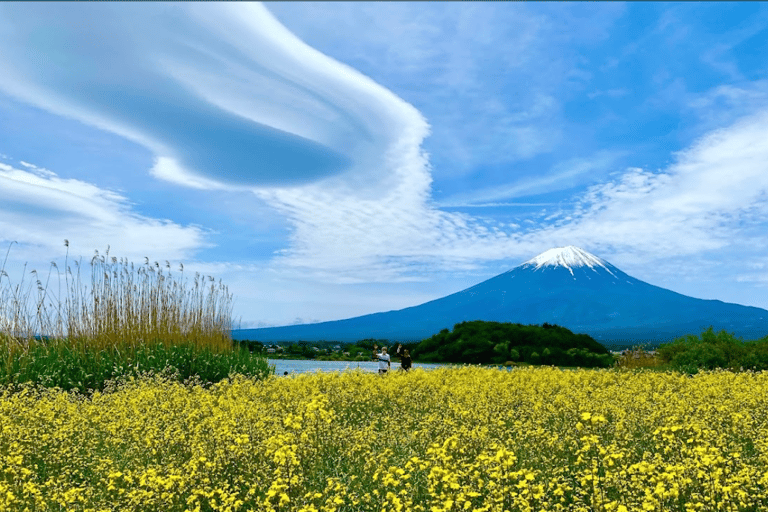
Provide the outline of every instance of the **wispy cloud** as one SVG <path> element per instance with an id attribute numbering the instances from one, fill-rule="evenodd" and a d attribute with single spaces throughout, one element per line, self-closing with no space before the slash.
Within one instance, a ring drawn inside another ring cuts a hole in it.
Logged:
<path id="1" fill-rule="evenodd" d="M 588 99 L 594 99 L 602 97 L 619 98 L 628 95 L 630 92 L 630 90 L 626 88 L 612 88 L 614 89 L 600 90 L 596 90 L 587 94 Z"/>
<path id="2" fill-rule="evenodd" d="M 383 83 L 406 100 L 417 105 L 433 126 L 433 135 L 425 143 L 425 149 L 432 155 L 436 176 L 469 176 L 476 167 L 513 162 L 552 152 L 562 143 L 563 97 L 565 91 L 577 90 L 587 77 L 579 51 L 585 45 L 591 45 L 608 37 L 608 29 L 626 8 L 619 4 L 603 5 L 604 8 L 515 4 L 473 3 L 444 4 L 404 3 L 389 4 L 385 10 L 375 3 L 334 4 L 333 10 L 321 3 L 298 6 L 287 3 L 270 3 L 269 8 L 304 40 Z M 332 26 L 334 30 L 316 30 L 320 26 Z"/>
<path id="3" fill-rule="evenodd" d="M 680 96 L 681 107 L 692 113 L 697 119 L 697 129 L 707 132 L 732 123 L 739 119 L 768 108 L 768 80 L 762 79 L 753 81 L 741 81 L 729 84 L 720 85 L 699 93 L 685 93 Z"/>
<path id="4" fill-rule="evenodd" d="M 470 192 L 452 195 L 438 202 L 442 206 L 468 206 L 517 198 L 572 188 L 586 181 L 596 181 L 605 176 L 625 153 L 621 151 L 612 151 L 600 151 L 587 158 L 572 158 L 554 165 L 549 171 L 533 177 L 525 177 L 506 184 L 476 189 Z"/>
<path id="5" fill-rule="evenodd" d="M 53 172 L 25 162 L 22 170 L 0 162 L 0 241 L 3 247 L 12 240 L 35 250 L 44 259 L 63 253 L 63 239 L 69 239 L 74 249 L 87 253 L 99 248 L 104 250 L 109 244 L 115 253 L 138 261 L 145 256 L 178 259 L 190 257 L 197 250 L 207 245 L 203 229 L 193 226 L 182 226 L 169 220 L 151 218 L 135 213 L 128 199 L 116 192 L 99 188 L 81 180 L 60 178 Z M 13 258 L 18 253 L 12 251 Z"/>
<path id="6" fill-rule="evenodd" d="M 351 282 L 407 278 L 410 270 L 423 276 L 427 269 L 476 268 L 484 262 L 533 254 L 553 246 L 575 244 L 629 262 L 696 257 L 689 262 L 695 268 L 702 253 L 721 250 L 736 243 L 768 245 L 768 227 L 765 221 L 768 210 L 768 113 L 761 113 L 710 133 L 677 155 L 670 167 L 656 172 L 633 167 L 592 188 L 578 198 L 575 208 L 562 208 L 549 215 L 547 223 L 524 223 L 526 227 L 503 227 L 478 217 L 434 210 L 425 199 L 426 186 L 406 179 L 386 197 L 365 202 L 356 197 L 334 194 L 332 190 L 297 190 L 275 194 L 272 200 L 279 203 L 295 225 L 293 244 L 278 260 L 285 266 L 325 273 L 325 278 Z M 419 173 L 404 174 L 412 179 Z"/>
<path id="7" fill-rule="evenodd" d="M 536 235 L 544 238 L 568 236 L 581 243 L 620 252 L 631 248 L 634 254 L 648 258 L 672 257 L 697 254 L 726 247 L 744 239 L 737 234 L 749 228 L 766 227 L 765 219 L 768 207 L 768 110 L 743 119 L 728 127 L 713 131 L 677 155 L 676 161 L 665 170 L 653 171 L 636 168 L 630 169 L 616 180 L 591 187 L 570 217 L 542 230 Z M 764 244 L 768 235 L 761 235 Z"/>
<path id="8" fill-rule="evenodd" d="M 768 11 L 760 10 L 747 21 L 728 31 L 719 39 L 718 43 L 710 46 L 703 51 L 700 58 L 705 63 L 721 73 L 728 76 L 732 81 L 739 82 L 746 80 L 735 58 L 734 49 L 746 40 L 768 30 Z"/>
<path id="9" fill-rule="evenodd" d="M 440 208 L 495 208 L 512 207 L 528 207 L 551 206 L 555 206 L 559 204 L 552 202 L 544 203 L 510 202 L 493 202 L 483 203 L 461 204 L 453 204 L 440 202 Z"/>

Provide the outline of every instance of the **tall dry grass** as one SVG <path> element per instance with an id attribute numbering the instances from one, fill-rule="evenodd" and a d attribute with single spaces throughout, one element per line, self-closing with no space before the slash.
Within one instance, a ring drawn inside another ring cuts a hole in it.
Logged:
<path id="1" fill-rule="evenodd" d="M 26 265 L 20 282 L 14 286 L 5 270 L 8 253 L 0 271 L 0 332 L 6 345 L 20 351 L 42 337 L 50 342 L 66 340 L 69 346 L 96 350 L 114 347 L 131 350 L 143 344 L 159 342 L 167 346 L 184 344 L 217 352 L 231 350 L 232 296 L 225 285 L 211 277 L 196 273 L 191 284 L 185 279 L 183 265 L 179 265 L 179 274 L 173 274 L 168 260 L 163 268 L 158 261 L 151 264 L 147 257 L 143 265 L 137 266 L 125 259 L 109 256 L 109 246 L 104 256 L 96 252 L 90 262 L 88 287 L 83 281 L 84 266 L 81 261 L 68 262 L 68 241 L 64 240 L 67 252 L 63 271 L 53 261 L 44 283 L 34 269 L 27 274 Z"/>
<path id="2" fill-rule="evenodd" d="M 212 277 L 196 273 L 190 283 L 181 264 L 178 273 L 172 273 L 169 261 L 163 266 L 146 258 L 143 265 L 137 266 L 127 260 L 109 255 L 109 247 L 103 256 L 96 251 L 89 268 L 80 261 L 69 262 L 68 243 L 65 239 L 67 250 L 63 270 L 53 261 L 43 281 L 35 269 L 28 272 L 25 265 L 20 282 L 13 284 L 5 269 L 10 246 L 0 269 L 0 383 L 32 382 L 69 389 L 101 389 L 109 379 L 151 371 L 173 371 L 182 379 L 196 375 L 204 380 L 215 381 L 232 373 L 267 375 L 270 370 L 266 359 L 234 347 L 231 337 L 233 299 L 226 286 Z"/>
<path id="3" fill-rule="evenodd" d="M 625 369 L 658 368 L 663 367 L 663 362 L 654 351 L 651 351 L 644 347 L 640 346 L 636 346 L 624 351 L 617 359 L 615 365 L 616 368 Z"/>

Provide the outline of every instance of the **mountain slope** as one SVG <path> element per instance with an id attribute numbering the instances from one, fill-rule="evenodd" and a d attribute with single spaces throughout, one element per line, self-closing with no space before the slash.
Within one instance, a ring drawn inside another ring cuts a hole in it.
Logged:
<path id="1" fill-rule="evenodd" d="M 361 316 L 345 320 L 292 326 L 233 331 L 235 339 L 282 340 L 332 340 L 349 341 L 367 338 L 414 340 L 422 339 L 464 320 L 481 320 L 530 324 L 555 323 L 577 332 L 589 334 L 605 343 L 651 342 L 667 340 L 686 334 L 696 334 L 711 324 L 716 330 L 725 329 L 747 339 L 768 335 L 768 311 L 758 308 L 689 297 L 644 282 L 628 275 L 606 261 L 578 248 L 570 246 L 547 251 L 513 269 L 465 290 L 410 308 Z"/>

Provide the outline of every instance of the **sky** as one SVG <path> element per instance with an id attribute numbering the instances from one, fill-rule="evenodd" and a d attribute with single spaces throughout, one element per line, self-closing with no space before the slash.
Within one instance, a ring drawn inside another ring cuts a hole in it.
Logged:
<path id="1" fill-rule="evenodd" d="M 142 263 L 147 259 L 220 279 L 234 296 L 235 327 L 247 328 L 333 320 L 412 306 L 459 291 L 512 268 L 553 247 L 574 245 L 601 257 L 636 278 L 690 296 L 768 308 L 768 4 L 760 2 L 500 3 L 455 2 L 85 3 L 2 2 L 0 8 L 0 250 L 8 283 L 29 282 L 30 271 L 57 276 L 65 258 L 87 262 L 97 252 Z"/>

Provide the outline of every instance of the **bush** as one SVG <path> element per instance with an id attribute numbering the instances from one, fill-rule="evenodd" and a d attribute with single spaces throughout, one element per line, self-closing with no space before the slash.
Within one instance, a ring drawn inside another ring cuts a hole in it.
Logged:
<path id="1" fill-rule="evenodd" d="M 253 354 L 245 348 L 221 352 L 195 348 L 189 344 L 166 346 L 160 342 L 143 345 L 134 351 L 121 351 L 114 349 L 76 351 L 61 343 L 38 343 L 31 346 L 23 355 L 0 366 L 0 386 L 15 383 L 29 383 L 58 388 L 68 391 L 73 390 L 84 392 L 104 390 L 114 380 L 131 376 L 138 377 L 145 374 L 163 374 L 182 382 L 195 377 L 203 383 L 214 383 L 236 374 L 260 378 L 268 376 L 273 370 L 265 358 Z"/>
<path id="2" fill-rule="evenodd" d="M 687 335 L 679 338 L 668 344 L 661 345 L 657 351 L 660 359 L 664 362 L 669 363 L 672 368 L 688 373 L 694 374 L 701 370 L 710 370 L 718 368 L 737 370 L 743 369 L 762 370 L 768 370 L 768 336 L 758 340 L 745 342 L 731 333 L 722 330 L 716 334 L 711 326 L 699 335 Z"/>

